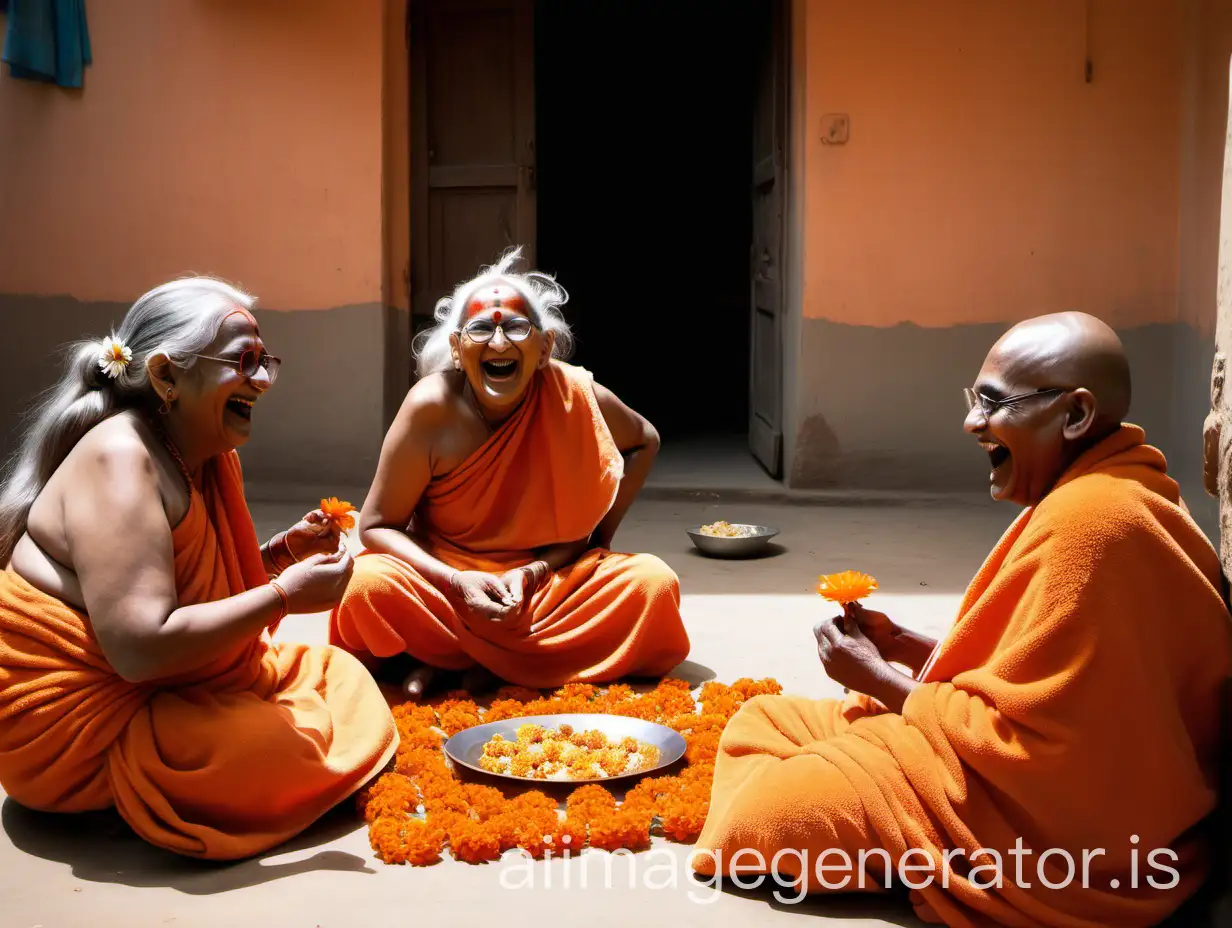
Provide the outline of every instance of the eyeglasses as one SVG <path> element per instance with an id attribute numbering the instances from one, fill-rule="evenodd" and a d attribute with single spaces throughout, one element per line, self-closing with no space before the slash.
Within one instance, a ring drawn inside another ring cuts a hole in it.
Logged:
<path id="1" fill-rule="evenodd" d="M 261 368 L 265 369 L 271 386 L 277 378 L 281 363 L 281 359 L 264 352 L 258 353 L 252 349 L 247 349 L 237 358 L 227 358 L 195 354 L 194 357 L 211 360 L 228 365 L 236 369 L 244 376 L 248 378 L 254 378 Z"/>
<path id="2" fill-rule="evenodd" d="M 1060 393 L 1068 392 L 1069 388 L 1051 388 L 1014 395 L 998 400 L 992 399 L 969 388 L 964 388 L 963 392 L 968 412 L 972 410 L 978 403 L 985 418 L 989 418 L 1001 408 L 1012 406 L 1031 398 Z"/>
<path id="3" fill-rule="evenodd" d="M 497 329 L 502 330 L 506 338 L 513 342 L 521 342 L 528 338 L 536 327 L 528 318 L 520 316 L 512 316 L 498 325 L 489 319 L 478 319 L 470 323 L 460 331 L 476 344 L 485 344 L 493 338 Z"/>

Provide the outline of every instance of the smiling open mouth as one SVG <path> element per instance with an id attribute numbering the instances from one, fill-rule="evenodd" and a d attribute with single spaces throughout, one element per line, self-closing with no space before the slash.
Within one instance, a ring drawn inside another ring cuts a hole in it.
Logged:
<path id="1" fill-rule="evenodd" d="M 227 410 L 247 421 L 251 420 L 254 401 L 245 399 L 238 397 L 234 397 L 227 401 L 226 406 Z"/>
<path id="2" fill-rule="evenodd" d="M 1010 458 L 1010 452 L 1002 446 L 996 446 L 988 451 L 991 464 L 994 470 L 998 468 Z"/>
<path id="3" fill-rule="evenodd" d="M 490 359 L 482 362 L 482 369 L 489 379 L 499 381 L 511 379 L 517 375 L 519 364 L 516 359 Z"/>

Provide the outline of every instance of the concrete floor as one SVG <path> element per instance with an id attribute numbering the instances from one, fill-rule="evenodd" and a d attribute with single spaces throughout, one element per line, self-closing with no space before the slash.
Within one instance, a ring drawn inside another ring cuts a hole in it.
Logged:
<path id="1" fill-rule="evenodd" d="M 884 898 L 836 897 L 793 904 L 777 901 L 767 892 L 716 891 L 688 881 L 687 848 L 665 842 L 629 861 L 589 850 L 579 860 L 536 864 L 528 872 L 508 861 L 475 867 L 447 860 L 428 868 L 387 867 L 372 857 L 363 825 L 346 806 L 291 843 L 259 859 L 221 867 L 179 859 L 147 847 L 111 822 L 31 814 L 6 799 L 0 812 L 0 925 L 4 928 L 144 928 L 148 926 L 259 928 L 333 928 L 358 924 L 458 926 L 474 921 L 516 926 L 573 924 L 584 916 L 591 927 L 689 923 L 704 918 L 712 925 L 773 925 L 805 913 L 831 926 L 917 925 L 907 908 Z M 616 541 L 621 549 L 653 551 L 673 565 L 681 577 L 685 618 L 694 649 L 682 673 L 694 681 L 773 676 L 790 692 L 816 697 L 840 694 L 818 665 L 810 626 L 834 611 L 810 592 L 818 574 L 852 568 L 871 572 L 881 581 L 882 591 L 868 601 L 906 625 L 940 635 L 948 627 L 964 587 L 1016 511 L 978 498 L 927 504 L 792 507 L 767 503 L 716 503 L 712 500 L 638 502 Z M 705 559 L 694 552 L 683 528 L 718 518 L 771 524 L 782 530 L 771 556 L 757 561 L 728 562 Z M 253 504 L 262 538 L 296 520 L 306 506 Z M 285 621 L 280 636 L 311 642 L 325 641 L 324 615 Z"/>

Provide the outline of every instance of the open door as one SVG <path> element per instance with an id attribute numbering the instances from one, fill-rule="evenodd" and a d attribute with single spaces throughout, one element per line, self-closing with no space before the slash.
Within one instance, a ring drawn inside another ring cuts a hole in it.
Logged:
<path id="1" fill-rule="evenodd" d="M 782 267 L 785 213 L 785 159 L 787 128 L 787 60 L 788 40 L 787 5 L 785 0 L 770 0 L 767 7 L 757 48 L 760 55 L 753 121 L 753 241 L 751 251 L 751 354 L 749 442 L 752 453 L 776 479 L 782 474 L 782 400 L 783 392 L 782 347 L 784 289 Z"/>
<path id="2" fill-rule="evenodd" d="M 411 0 L 412 265 L 410 287 L 414 331 L 431 324 L 435 302 L 511 245 L 524 245 L 524 259 L 534 265 L 536 230 L 535 188 L 533 0 Z"/>

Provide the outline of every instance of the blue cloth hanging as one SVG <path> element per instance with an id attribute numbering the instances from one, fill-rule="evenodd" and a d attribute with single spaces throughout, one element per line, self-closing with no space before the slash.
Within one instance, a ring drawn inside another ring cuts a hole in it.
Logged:
<path id="1" fill-rule="evenodd" d="M 11 77 L 55 83 L 63 87 L 81 88 L 84 67 L 92 63 L 84 0 L 0 0 L 0 4 L 7 2 L 7 25 L 2 58 L 9 66 Z"/>

